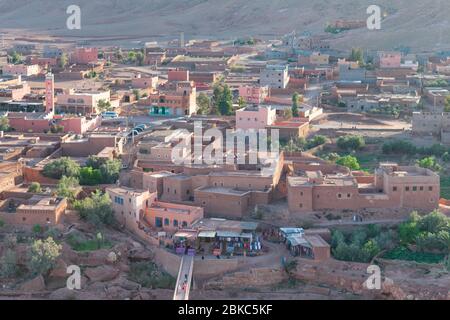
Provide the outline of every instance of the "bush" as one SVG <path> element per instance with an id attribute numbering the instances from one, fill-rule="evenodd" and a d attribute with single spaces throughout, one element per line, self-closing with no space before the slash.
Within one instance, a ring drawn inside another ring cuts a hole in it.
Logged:
<path id="1" fill-rule="evenodd" d="M 41 193 L 42 191 L 41 186 L 39 182 L 32 182 L 29 187 L 28 190 L 29 193 Z"/>
<path id="2" fill-rule="evenodd" d="M 33 233 L 37 234 L 41 234 L 43 231 L 43 229 L 41 225 L 37 224 L 35 224 L 32 229 Z"/>
<path id="3" fill-rule="evenodd" d="M 107 194 L 97 190 L 91 196 L 86 198 L 82 200 L 78 200 L 74 202 L 74 207 L 79 213 L 81 218 L 84 219 L 97 226 L 103 224 L 112 225 L 114 222 L 114 214 L 113 210 L 111 206 L 111 200 Z"/>
<path id="4" fill-rule="evenodd" d="M 361 136 L 353 135 L 349 135 L 347 136 L 339 137 L 337 141 L 337 145 L 340 149 L 345 150 L 357 150 L 362 149 L 365 145 L 365 141 L 363 137 Z"/>
<path id="5" fill-rule="evenodd" d="M 444 259 L 444 255 L 440 254 L 417 252 L 412 251 L 405 247 L 399 247 L 389 251 L 383 255 L 383 258 L 388 259 L 397 260 L 414 261 L 420 263 L 440 263 Z"/>
<path id="6" fill-rule="evenodd" d="M 32 243 L 30 251 L 30 255 L 29 268 L 32 274 L 35 275 L 41 274 L 45 275 L 54 265 L 56 260 L 60 255 L 63 246 L 57 244 L 51 237 L 50 237 L 43 241 L 41 240 L 36 240 Z"/>
<path id="7" fill-rule="evenodd" d="M 57 186 L 57 195 L 61 197 L 65 197 L 72 201 L 75 199 L 76 195 L 76 191 L 79 186 L 78 180 L 74 177 L 69 177 L 63 176 L 59 182 Z"/>
<path id="8" fill-rule="evenodd" d="M 176 279 L 164 271 L 160 270 L 155 263 L 151 262 L 136 262 L 131 264 L 130 269 L 129 276 L 130 280 L 138 283 L 145 287 L 154 289 L 158 288 L 163 289 L 173 289 L 176 284 Z"/>

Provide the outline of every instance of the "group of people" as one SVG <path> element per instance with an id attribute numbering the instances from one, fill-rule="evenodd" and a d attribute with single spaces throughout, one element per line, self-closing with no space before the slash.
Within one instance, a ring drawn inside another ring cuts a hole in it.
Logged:
<path id="1" fill-rule="evenodd" d="M 185 291 L 187 287 L 188 277 L 187 273 L 186 275 L 185 273 L 184 280 L 183 284 L 180 284 L 179 286 L 179 290 Z"/>

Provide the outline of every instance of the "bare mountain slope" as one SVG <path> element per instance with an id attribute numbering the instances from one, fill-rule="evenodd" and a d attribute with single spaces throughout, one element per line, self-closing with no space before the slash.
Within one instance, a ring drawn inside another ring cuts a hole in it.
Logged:
<path id="1" fill-rule="evenodd" d="M 366 8 L 376 2 L 388 14 L 382 25 L 382 30 L 372 31 L 361 29 L 343 33 L 336 37 L 337 46 L 362 46 L 372 48 L 391 48 L 395 46 L 402 45 L 424 50 L 450 48 L 450 24 L 447 16 L 450 11 L 450 1 L 442 0 L 306 0 L 55 0 L 0 0 L 0 28 L 27 29 L 56 35 L 75 36 L 137 36 L 141 37 L 174 35 L 183 30 L 187 37 L 198 36 L 233 37 L 247 35 L 280 35 L 293 30 L 317 33 L 323 32 L 326 23 L 339 19 L 366 19 Z M 66 7 L 71 4 L 78 4 L 82 11 L 82 30 L 66 30 Z"/>

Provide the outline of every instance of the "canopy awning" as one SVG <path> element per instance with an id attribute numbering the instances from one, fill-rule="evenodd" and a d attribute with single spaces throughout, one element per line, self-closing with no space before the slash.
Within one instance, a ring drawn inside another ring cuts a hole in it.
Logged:
<path id="1" fill-rule="evenodd" d="M 199 238 L 215 238 L 216 236 L 216 231 L 200 231 L 198 235 Z"/>

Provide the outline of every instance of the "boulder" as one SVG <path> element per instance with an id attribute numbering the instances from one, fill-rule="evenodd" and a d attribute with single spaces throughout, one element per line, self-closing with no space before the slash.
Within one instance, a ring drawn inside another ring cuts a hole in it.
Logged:
<path id="1" fill-rule="evenodd" d="M 121 271 L 113 267 L 106 265 L 97 267 L 93 268 L 90 268 L 86 269 L 85 274 L 89 279 L 91 282 L 95 282 L 99 281 L 102 282 L 106 281 L 110 281 L 114 279 L 119 275 L 120 272 Z"/>
<path id="2" fill-rule="evenodd" d="M 42 275 L 38 276 L 25 282 L 20 286 L 20 290 L 26 292 L 36 292 L 45 291 L 46 288 L 44 279 Z"/>

